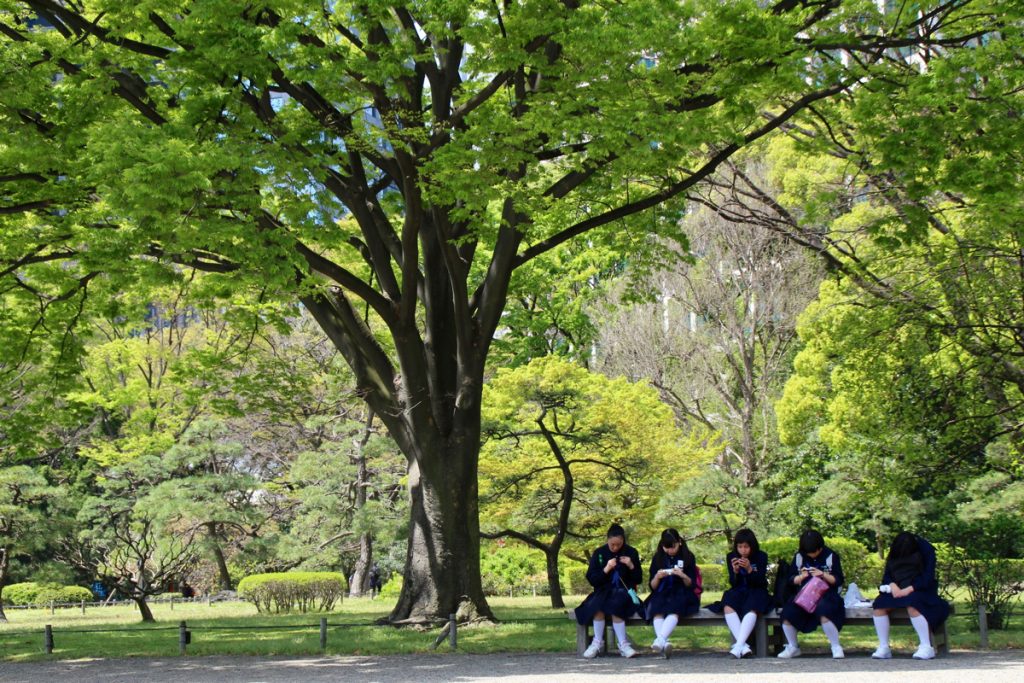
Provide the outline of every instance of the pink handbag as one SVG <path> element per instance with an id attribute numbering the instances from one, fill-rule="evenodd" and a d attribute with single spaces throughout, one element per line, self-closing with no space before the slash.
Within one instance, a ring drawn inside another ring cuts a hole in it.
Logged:
<path id="1" fill-rule="evenodd" d="M 810 578 L 801 588 L 794 600 L 794 603 L 810 614 L 814 612 L 822 596 L 829 588 L 829 584 L 820 577 L 815 576 Z"/>

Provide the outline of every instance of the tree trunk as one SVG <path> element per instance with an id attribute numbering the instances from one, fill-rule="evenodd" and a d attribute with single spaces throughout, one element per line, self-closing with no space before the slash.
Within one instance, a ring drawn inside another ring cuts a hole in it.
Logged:
<path id="1" fill-rule="evenodd" d="M 9 552 L 6 546 L 5 547 L 0 548 L 0 623 L 7 623 L 7 619 L 3 608 L 2 593 L 7 581 L 7 576 L 9 561 Z"/>
<path id="2" fill-rule="evenodd" d="M 372 564 L 372 538 L 369 533 L 364 533 L 360 535 L 359 548 L 359 554 L 351 577 L 350 588 L 350 597 L 360 597 L 369 590 L 369 571 Z"/>
<path id="3" fill-rule="evenodd" d="M 559 548 L 555 547 L 550 547 L 546 552 L 547 577 L 549 585 L 551 605 L 554 608 L 564 608 L 565 606 L 560 584 L 559 567 Z"/>
<path id="4" fill-rule="evenodd" d="M 208 538 L 218 571 L 218 581 L 220 590 L 229 591 L 233 590 L 233 583 L 226 563 L 226 559 L 220 545 L 220 539 L 216 522 L 207 522 Z"/>
<path id="5" fill-rule="evenodd" d="M 351 577 L 350 588 L 350 597 L 358 597 L 364 594 L 369 588 L 369 574 L 372 563 L 372 536 L 367 532 L 360 534 L 359 549 L 359 554 Z M 357 512 L 365 507 L 367 498 L 368 474 L 365 447 L 372 433 L 374 414 L 370 409 L 364 431 L 357 448 L 356 463 L 357 467 L 355 508 Z"/>
<path id="6" fill-rule="evenodd" d="M 133 599 L 136 603 L 140 613 L 143 622 L 148 623 L 155 622 L 155 619 L 151 610 L 146 600 L 146 596 L 133 597 Z"/>
<path id="7" fill-rule="evenodd" d="M 449 439 L 446 446 L 431 452 L 420 452 L 409 466 L 410 511 L 410 530 L 402 591 L 390 618 L 391 622 L 440 621 L 459 611 L 460 605 L 469 601 L 479 617 L 494 618 L 483 594 L 480 572 L 479 500 L 477 478 L 479 441 L 478 430 L 465 430 L 461 436 Z"/>

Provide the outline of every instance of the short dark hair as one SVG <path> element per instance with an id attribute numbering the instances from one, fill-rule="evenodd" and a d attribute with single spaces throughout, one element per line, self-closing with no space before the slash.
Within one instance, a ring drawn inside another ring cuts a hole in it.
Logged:
<path id="1" fill-rule="evenodd" d="M 736 532 L 734 539 L 734 544 L 733 548 L 735 552 L 737 547 L 741 542 L 750 545 L 752 555 L 758 553 L 760 550 L 758 541 L 753 531 L 748 528 L 744 528 Z"/>
<path id="2" fill-rule="evenodd" d="M 624 540 L 626 536 L 624 528 L 620 525 L 616 523 L 612 523 L 609 528 L 606 535 L 607 538 L 618 537 L 622 537 Z"/>
<path id="3" fill-rule="evenodd" d="M 816 530 L 812 529 L 808 529 L 803 532 L 799 540 L 799 552 L 804 555 L 807 555 L 823 548 L 825 544 L 822 534 Z"/>

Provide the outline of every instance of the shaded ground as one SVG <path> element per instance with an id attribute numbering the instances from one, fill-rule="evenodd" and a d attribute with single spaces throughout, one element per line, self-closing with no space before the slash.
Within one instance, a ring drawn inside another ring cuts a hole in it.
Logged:
<path id="1" fill-rule="evenodd" d="M 737 661 L 726 655 L 680 653 L 668 661 L 645 655 L 629 661 L 613 656 L 587 661 L 571 655 L 516 654 L 512 655 L 479 655 L 451 654 L 369 657 L 214 657 L 69 661 L 0 664 L 0 681 L 7 683 L 72 681 L 76 683 L 109 683 L 145 681 L 155 683 L 194 681 L 225 683 L 289 683 L 331 681 L 415 681 L 421 683 L 448 681 L 582 681 L 622 679 L 625 675 L 629 682 L 683 679 L 717 682 L 735 681 L 737 675 L 743 675 L 743 683 L 766 680 L 819 682 L 823 673 L 831 683 L 845 681 L 869 683 L 882 679 L 913 683 L 964 683 L 968 678 L 978 681 L 1024 681 L 1024 651 L 955 652 L 950 656 L 924 662 L 912 660 L 908 653 L 888 661 L 875 661 L 860 652 L 838 662 L 824 656 L 808 656 L 788 661 L 773 659 Z"/>

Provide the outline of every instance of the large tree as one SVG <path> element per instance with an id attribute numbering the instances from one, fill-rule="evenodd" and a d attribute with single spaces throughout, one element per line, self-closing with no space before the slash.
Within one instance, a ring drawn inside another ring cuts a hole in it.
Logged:
<path id="1" fill-rule="evenodd" d="M 673 227 L 657 217 L 740 148 L 777 130 L 809 106 L 853 87 L 867 74 L 865 66 L 890 62 L 890 49 L 918 44 L 952 50 L 988 33 L 999 20 L 1000 3 L 936 0 L 882 18 L 874 1 L 641 0 L 587 5 L 576 0 L 325 2 L 310 0 L 206 1 L 6 0 L 0 6 L 0 91 L 0 178 L 3 182 L 1 269 L 7 285 L 47 320 L 33 335 L 75 322 L 97 278 L 128 288 L 141 276 L 175 277 L 183 266 L 222 274 L 222 290 L 302 301 L 352 366 L 361 393 L 408 458 L 411 520 L 405 580 L 393 621 L 447 616 L 464 598 L 489 613 L 480 585 L 477 474 L 483 373 L 513 270 L 584 234 L 611 230 L 650 250 L 649 234 Z"/>

